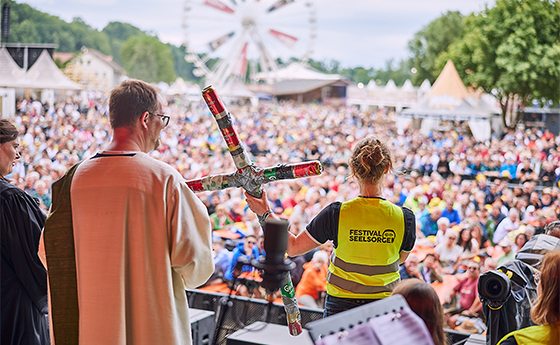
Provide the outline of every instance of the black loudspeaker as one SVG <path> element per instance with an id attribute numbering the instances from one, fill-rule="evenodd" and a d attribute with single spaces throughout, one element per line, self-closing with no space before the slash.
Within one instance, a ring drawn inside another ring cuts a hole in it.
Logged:
<path id="1" fill-rule="evenodd" d="M 189 311 L 189 316 L 191 325 L 191 329 L 192 339 L 193 345 L 210 345 L 213 338 L 215 327 L 215 313 L 211 311 L 190 308 Z"/>
<path id="2" fill-rule="evenodd" d="M 2 4 L 2 15 L 0 27 L 1 37 L 2 41 L 4 42 L 8 39 L 9 35 L 10 27 L 10 5 L 8 1 L 7 1 Z"/>
<path id="3" fill-rule="evenodd" d="M 256 322 L 231 334 L 227 338 L 227 345 L 299 345 L 313 345 L 313 342 L 310 337 L 307 330 L 303 330 L 301 334 L 297 336 L 290 335 L 287 327 L 280 325 L 262 322 Z"/>

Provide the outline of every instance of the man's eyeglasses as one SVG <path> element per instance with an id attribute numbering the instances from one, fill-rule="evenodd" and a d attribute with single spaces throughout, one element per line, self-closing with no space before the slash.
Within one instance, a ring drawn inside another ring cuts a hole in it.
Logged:
<path id="1" fill-rule="evenodd" d="M 472 270 L 473 271 L 478 270 L 478 267 L 476 267 L 472 266 L 474 267 L 468 267 L 468 270 Z"/>
<path id="2" fill-rule="evenodd" d="M 163 122 L 163 126 L 166 127 L 168 124 L 170 120 L 170 116 L 161 114 L 159 114 L 148 112 L 151 115 L 161 117 Z"/>

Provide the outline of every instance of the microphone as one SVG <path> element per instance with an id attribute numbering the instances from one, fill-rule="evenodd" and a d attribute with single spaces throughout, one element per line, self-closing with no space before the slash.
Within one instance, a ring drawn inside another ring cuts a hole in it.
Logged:
<path id="1" fill-rule="evenodd" d="M 253 260 L 252 265 L 263 272 L 261 276 L 263 280 L 261 284 L 268 292 L 273 292 L 279 289 L 282 285 L 285 275 L 295 267 L 295 263 L 290 260 L 285 258 L 285 253 L 287 248 L 288 238 L 287 233 L 288 221 L 273 219 L 269 218 L 264 227 L 264 243 L 265 257 L 261 256 L 258 261 Z"/>

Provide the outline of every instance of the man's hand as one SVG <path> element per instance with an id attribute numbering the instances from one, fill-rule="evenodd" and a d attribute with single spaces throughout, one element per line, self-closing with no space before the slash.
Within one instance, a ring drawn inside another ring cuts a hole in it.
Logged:
<path id="1" fill-rule="evenodd" d="M 256 198 L 250 195 L 245 191 L 244 192 L 248 206 L 256 215 L 261 216 L 268 211 L 272 213 L 269 206 L 267 196 L 265 191 L 263 188 L 263 192 L 261 198 Z"/>

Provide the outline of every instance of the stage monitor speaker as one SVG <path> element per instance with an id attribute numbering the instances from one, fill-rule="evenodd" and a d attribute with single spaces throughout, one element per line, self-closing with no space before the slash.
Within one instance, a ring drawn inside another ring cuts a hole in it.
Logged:
<path id="1" fill-rule="evenodd" d="M 216 325 L 215 322 L 215 313 L 211 311 L 189 308 L 189 316 L 191 325 L 191 329 L 192 339 L 193 345 L 210 345 L 212 341 Z"/>
<path id="2" fill-rule="evenodd" d="M 290 335 L 287 326 L 268 323 L 258 321 L 235 332 L 227 337 L 227 341 L 226 345 L 298 345 L 313 345 L 313 342 L 310 337 L 307 330 L 303 330 L 301 334 L 297 336 Z"/>

